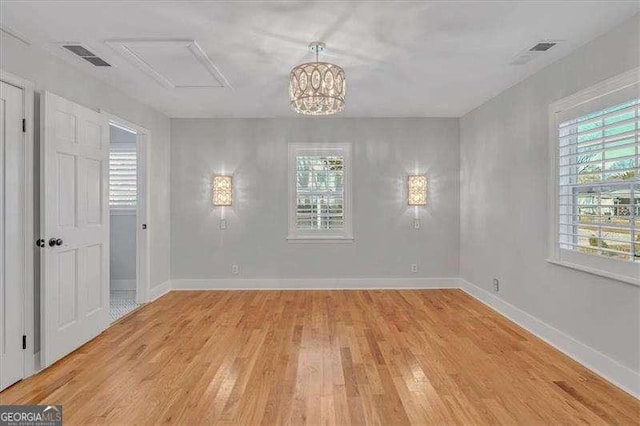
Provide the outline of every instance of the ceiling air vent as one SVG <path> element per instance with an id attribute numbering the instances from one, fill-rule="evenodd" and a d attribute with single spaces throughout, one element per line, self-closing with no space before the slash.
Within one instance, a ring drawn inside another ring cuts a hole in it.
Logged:
<path id="1" fill-rule="evenodd" d="M 523 65 L 536 58 L 558 44 L 559 40 L 546 40 L 540 42 L 536 44 L 532 47 L 524 50 L 515 55 L 509 63 L 512 65 Z"/>
<path id="2" fill-rule="evenodd" d="M 548 50 L 554 46 L 556 45 L 556 43 L 550 42 L 540 42 L 528 50 L 530 51 L 539 52 L 543 52 Z"/>
<path id="3" fill-rule="evenodd" d="M 78 44 L 66 44 L 61 46 L 74 54 L 89 62 L 95 66 L 102 67 L 110 67 L 111 65 L 93 53 L 83 46 Z"/>

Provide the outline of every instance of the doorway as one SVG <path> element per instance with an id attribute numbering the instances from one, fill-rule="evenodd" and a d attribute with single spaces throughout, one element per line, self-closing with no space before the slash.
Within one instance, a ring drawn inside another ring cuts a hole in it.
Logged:
<path id="1" fill-rule="evenodd" d="M 109 205 L 110 229 L 110 321 L 114 322 L 137 308 L 137 275 L 136 271 L 137 259 L 137 244 L 136 239 L 138 196 L 138 135 L 136 131 L 111 121 L 109 125 L 110 142 L 109 161 Z"/>
<path id="2" fill-rule="evenodd" d="M 32 131 L 33 89 L 32 84 L 0 69 L 0 391 L 5 388 L 31 374 L 34 368 L 33 323 L 34 308 L 33 265 L 35 246 L 31 244 L 33 237 L 33 135 Z"/>
<path id="3" fill-rule="evenodd" d="M 24 286 L 25 243 L 22 232 L 24 228 L 24 176 L 22 172 L 24 161 L 24 136 L 22 130 L 23 104 L 23 91 L 19 88 L 0 81 L 0 284 L 1 295 L 0 314 L 0 388 L 1 389 L 23 378 L 24 372 L 24 364 L 22 342 L 24 326 L 23 304 L 25 285 Z"/>
<path id="4" fill-rule="evenodd" d="M 120 200 L 134 201 L 136 227 L 133 232 L 135 236 L 135 290 L 127 297 L 128 309 L 132 310 L 146 301 L 149 275 L 149 243 L 146 228 L 147 184 L 148 180 L 146 163 L 149 135 L 147 130 L 128 124 L 101 110 L 95 111 L 45 90 L 41 97 L 42 124 L 40 160 L 44 170 L 40 180 L 40 232 L 44 239 L 40 255 L 41 272 L 40 311 L 40 367 L 45 368 L 101 333 L 123 312 L 114 309 L 111 313 L 110 248 L 110 204 L 117 208 L 118 197 L 112 197 L 110 188 L 111 124 L 128 132 L 129 142 L 134 135 L 135 169 L 133 175 L 121 173 L 124 182 L 131 181 L 134 191 Z M 127 195 L 127 191 L 114 192 Z"/>

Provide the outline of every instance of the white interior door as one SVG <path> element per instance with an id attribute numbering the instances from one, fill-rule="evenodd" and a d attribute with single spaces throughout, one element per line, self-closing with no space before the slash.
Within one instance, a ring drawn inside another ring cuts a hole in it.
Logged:
<path id="1" fill-rule="evenodd" d="M 0 391 L 24 377 L 23 339 L 24 327 L 24 305 L 25 258 L 24 239 L 24 169 L 25 138 L 22 130 L 23 108 L 23 90 L 0 81 L 0 294 Z"/>
<path id="2" fill-rule="evenodd" d="M 41 351 L 42 367 L 48 366 L 101 333 L 109 324 L 109 226 L 108 193 L 109 138 L 108 121 L 103 115 L 45 91 L 42 107 L 44 125 L 41 149 L 42 173 L 41 191 L 42 203 L 42 235 L 46 244 L 42 251 L 42 296 L 43 312 L 42 321 L 43 339 Z"/>

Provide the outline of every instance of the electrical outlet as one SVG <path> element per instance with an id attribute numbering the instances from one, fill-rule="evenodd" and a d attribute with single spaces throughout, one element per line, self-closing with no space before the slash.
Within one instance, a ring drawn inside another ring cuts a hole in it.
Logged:
<path id="1" fill-rule="evenodd" d="M 494 278 L 493 281 L 493 287 L 495 292 L 499 292 L 499 280 L 496 278 Z"/>
<path id="2" fill-rule="evenodd" d="M 239 266 L 237 264 L 233 264 L 232 267 L 232 274 L 238 274 L 239 272 Z"/>
<path id="3" fill-rule="evenodd" d="M 411 264 L 411 272 L 413 273 L 417 273 L 418 271 L 418 265 L 416 264 Z"/>
<path id="4" fill-rule="evenodd" d="M 415 218 L 413 222 L 413 228 L 416 229 L 420 229 L 421 224 L 420 223 L 420 219 L 416 218 Z"/>
<path id="5" fill-rule="evenodd" d="M 227 228 L 227 223 L 226 219 L 221 219 L 220 222 L 220 229 L 223 230 Z"/>

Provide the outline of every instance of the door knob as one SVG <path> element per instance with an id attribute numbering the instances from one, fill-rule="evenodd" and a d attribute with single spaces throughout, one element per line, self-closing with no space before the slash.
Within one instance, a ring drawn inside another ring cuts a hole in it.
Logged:
<path id="1" fill-rule="evenodd" d="M 62 239 L 51 238 L 48 243 L 50 247 L 59 246 L 61 246 L 63 243 Z"/>
<path id="2" fill-rule="evenodd" d="M 36 246 L 39 247 L 45 247 L 45 240 L 43 239 L 38 239 L 36 242 Z"/>

